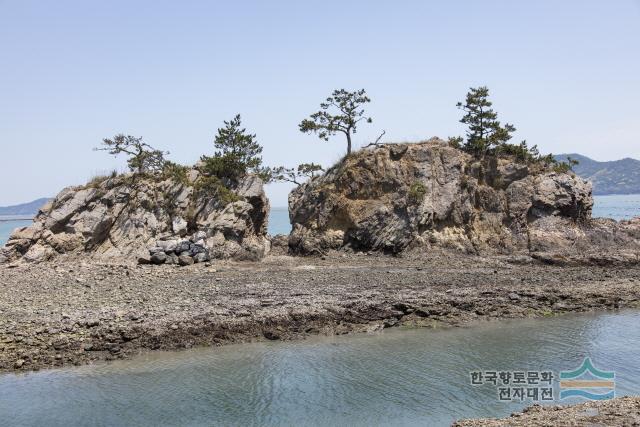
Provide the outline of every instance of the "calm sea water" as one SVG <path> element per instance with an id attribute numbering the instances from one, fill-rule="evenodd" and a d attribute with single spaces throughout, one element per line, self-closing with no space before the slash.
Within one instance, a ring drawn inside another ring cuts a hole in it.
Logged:
<path id="1" fill-rule="evenodd" d="M 270 342 L 192 350 L 175 353 L 153 353 L 128 361 L 27 374 L 0 376 L 0 419 L 4 425 L 19 426 L 115 426 L 128 425 L 145 426 L 162 425 L 189 426 L 212 425 L 352 425 L 448 425 L 456 418 L 506 416 L 527 404 L 519 402 L 501 402 L 494 385 L 471 386 L 470 371 L 547 371 L 574 370 L 589 356 L 598 370 L 615 371 L 616 395 L 640 394 L 640 327 L 640 313 L 632 311 L 496 322 L 465 328 L 434 330 L 389 330 L 375 334 L 311 339 L 297 342 Z M 573 403 L 581 400 L 564 400 L 559 403 Z M 556 399 L 558 385 L 554 382 Z"/>
<path id="2" fill-rule="evenodd" d="M 595 204 L 593 210 L 593 217 L 609 217 L 618 220 L 631 218 L 635 216 L 640 216 L 640 195 L 609 195 L 607 196 L 594 196 Z M 287 207 L 275 207 L 270 210 L 268 229 L 269 234 L 273 235 L 280 234 L 289 234 L 291 227 L 289 220 L 288 211 Z M 16 228 L 28 225 L 30 221 L 0 221 L 0 245 L 4 244 L 10 233 Z"/>
<path id="3" fill-rule="evenodd" d="M 629 219 L 636 216 L 640 216 L 640 195 L 607 195 L 603 196 L 594 196 L 593 217 L 608 217 L 618 220 L 625 219 Z"/>
<path id="4" fill-rule="evenodd" d="M 6 221 L 4 220 L 0 220 L 0 246 L 4 244 L 8 238 L 11 233 L 16 229 L 22 227 L 30 225 L 33 222 L 29 220 L 10 220 Z"/>
<path id="5" fill-rule="evenodd" d="M 291 230 L 291 225 L 289 220 L 288 207 L 272 207 L 270 211 L 268 222 L 268 232 L 273 236 L 280 234 L 289 234 Z"/>

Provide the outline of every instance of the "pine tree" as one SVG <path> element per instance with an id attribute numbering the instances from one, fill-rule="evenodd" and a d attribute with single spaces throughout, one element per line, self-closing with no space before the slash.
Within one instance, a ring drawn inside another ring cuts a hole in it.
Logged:
<path id="1" fill-rule="evenodd" d="M 218 129 L 217 134 L 214 140 L 214 145 L 217 150 L 213 157 L 203 156 L 204 167 L 203 169 L 206 174 L 218 176 L 220 178 L 227 178 L 232 180 L 236 180 L 250 172 L 259 172 L 262 163 L 262 159 L 261 155 L 263 148 L 256 140 L 256 135 L 247 133 L 246 129 L 241 127 L 241 117 L 238 113 L 231 121 L 224 121 L 224 127 Z"/>
<path id="2" fill-rule="evenodd" d="M 370 102 L 370 98 L 366 95 L 366 91 L 363 89 L 352 92 L 342 89 L 332 91 L 332 95 L 326 99 L 326 101 L 320 104 L 321 110 L 309 116 L 311 117 L 302 121 L 299 126 L 300 131 L 304 133 L 315 132 L 321 140 L 329 141 L 329 137 L 339 132 L 345 135 L 347 142 L 347 154 L 350 154 L 352 150 L 352 134 L 357 133 L 357 126 L 359 122 L 364 121 L 371 123 L 373 119 L 364 116 L 365 111 L 362 107 L 363 104 Z"/>
<path id="3" fill-rule="evenodd" d="M 515 132 L 515 127 L 507 123 L 503 127 L 498 119 L 497 113 L 492 108 L 492 102 L 488 100 L 489 93 L 489 89 L 485 86 L 477 88 L 471 88 L 467 94 L 465 103 L 458 102 L 456 106 L 466 113 L 459 122 L 468 125 L 468 129 L 466 133 L 467 138 L 463 146 L 464 150 L 473 154 L 479 157 L 483 157 L 497 147 L 501 146 L 511 139 L 511 133 Z"/>
<path id="4" fill-rule="evenodd" d="M 117 134 L 111 139 L 105 138 L 102 143 L 103 147 L 93 149 L 96 151 L 106 151 L 115 156 L 119 154 L 125 154 L 129 156 L 127 163 L 130 170 L 139 174 L 148 173 L 152 173 L 162 171 L 166 162 L 165 157 L 168 153 L 157 149 L 142 141 L 142 137 L 136 137 L 129 135 Z"/>

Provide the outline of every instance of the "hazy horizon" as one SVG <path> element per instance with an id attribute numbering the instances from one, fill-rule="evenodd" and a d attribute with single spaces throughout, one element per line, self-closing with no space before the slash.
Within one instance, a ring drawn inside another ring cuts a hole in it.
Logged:
<path id="1" fill-rule="evenodd" d="M 0 79 L 0 139 L 2 147 L 0 207 L 56 195 L 65 186 L 82 184 L 93 175 L 115 169 L 124 170 L 125 160 L 92 150 L 104 138 L 120 133 L 144 136 L 147 143 L 171 152 L 169 159 L 191 165 L 203 154 L 213 153 L 213 136 L 222 122 L 241 112 L 244 125 L 264 147 L 264 164 L 292 166 L 313 161 L 327 166 L 345 154 L 345 142 L 337 135 L 329 143 L 299 132 L 297 126 L 334 88 L 366 89 L 373 102 L 367 107 L 374 123 L 362 126 L 354 140 L 356 148 L 370 142 L 384 129 L 386 142 L 413 141 L 464 134 L 456 106 L 471 86 L 487 85 L 501 120 L 516 125 L 514 140 L 537 144 L 542 153 L 579 153 L 599 161 L 640 158 L 639 128 L 640 68 L 640 0 L 611 2 L 583 1 L 519 3 L 505 1 L 403 2 L 402 7 L 386 2 L 325 2 L 322 8 L 294 1 L 264 3 L 256 1 L 215 4 L 200 2 L 129 2 L 89 3 L 78 1 L 12 3 L 0 1 L 0 42 L 2 49 Z M 278 184 L 266 188 L 273 207 L 285 206 L 290 185 Z"/>

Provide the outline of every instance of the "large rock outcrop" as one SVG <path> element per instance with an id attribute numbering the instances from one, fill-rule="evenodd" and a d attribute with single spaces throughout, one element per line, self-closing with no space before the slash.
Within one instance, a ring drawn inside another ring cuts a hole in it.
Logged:
<path id="1" fill-rule="evenodd" d="M 305 254 L 322 253 L 330 249 L 347 248 L 364 251 L 376 250 L 397 253 L 411 247 L 443 246 L 474 253 L 488 251 L 511 254 L 520 251 L 543 253 L 564 250 L 586 250 L 596 245 L 614 247 L 626 246 L 637 249 L 637 238 L 614 221 L 590 220 L 593 202 L 591 184 L 571 173 L 557 173 L 538 165 L 518 164 L 507 158 L 490 158 L 480 161 L 434 137 L 427 142 L 412 144 L 388 144 L 369 147 L 352 154 L 326 172 L 293 190 L 289 197 L 290 220 L 293 228 L 289 238 L 289 246 L 292 253 Z"/>
<path id="2" fill-rule="evenodd" d="M 18 259 L 26 261 L 41 261 L 50 259 L 60 254 L 81 254 L 102 258 L 133 258 L 149 256 L 149 249 L 197 239 L 197 247 L 204 247 L 213 258 L 260 259 L 269 251 L 269 241 L 266 235 L 269 206 L 261 180 L 254 176 L 248 176 L 232 189 L 235 196 L 223 200 L 216 191 L 207 191 L 197 184 L 199 175 L 196 169 L 190 169 L 184 179 L 123 175 L 96 181 L 82 187 L 71 187 L 63 190 L 39 212 L 31 226 L 16 230 L 0 252 L 0 261 L 12 261 Z"/>

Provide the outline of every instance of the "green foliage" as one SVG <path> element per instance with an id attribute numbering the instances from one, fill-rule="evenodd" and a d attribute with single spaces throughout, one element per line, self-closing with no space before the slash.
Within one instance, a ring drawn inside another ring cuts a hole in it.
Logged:
<path id="1" fill-rule="evenodd" d="M 465 112 L 460 122 L 469 126 L 466 133 L 467 138 L 463 148 L 466 151 L 473 154 L 478 157 L 483 157 L 488 154 L 495 148 L 504 144 L 511 139 L 511 134 L 516 130 L 514 126 L 506 123 L 503 127 L 497 117 L 497 113 L 492 108 L 492 102 L 488 100 L 489 93 L 489 89 L 484 86 L 477 88 L 471 88 L 466 97 L 465 103 L 458 102 L 457 107 Z"/>
<path id="2" fill-rule="evenodd" d="M 203 176 L 198 179 L 194 185 L 195 195 L 202 197 L 208 197 L 211 195 L 215 195 L 221 202 L 224 205 L 240 200 L 240 197 L 227 187 L 219 177 L 215 176 Z"/>
<path id="3" fill-rule="evenodd" d="M 558 173 L 566 173 L 570 171 L 573 171 L 573 167 L 579 164 L 579 161 L 576 160 L 571 158 L 572 157 L 567 157 L 567 161 L 565 162 L 555 162 L 553 166 L 553 170 Z"/>
<path id="4" fill-rule="evenodd" d="M 313 163 L 303 163 L 298 166 L 297 171 L 299 175 L 304 176 L 309 178 L 313 178 L 317 175 L 315 173 L 324 172 L 323 166 Z"/>
<path id="5" fill-rule="evenodd" d="M 370 98 L 366 95 L 366 91 L 363 89 L 351 92 L 344 89 L 333 90 L 333 94 L 320 104 L 321 111 L 311 114 L 309 119 L 304 119 L 299 125 L 300 131 L 304 133 L 316 133 L 320 139 L 328 141 L 330 136 L 334 135 L 339 132 L 344 134 L 347 140 L 347 154 L 351 154 L 352 144 L 351 136 L 357 132 L 357 127 L 359 122 L 364 121 L 371 123 L 373 119 L 364 116 L 365 112 L 363 105 L 370 102 Z"/>
<path id="6" fill-rule="evenodd" d="M 461 149 L 464 139 L 462 137 L 458 136 L 459 137 L 449 137 L 447 141 L 448 145 L 453 148 L 460 149 Z"/>
<path id="7" fill-rule="evenodd" d="M 511 144 L 507 143 L 503 144 L 496 148 L 496 154 L 501 154 L 510 155 L 514 157 L 517 162 L 524 163 L 533 163 L 541 161 L 544 158 L 542 158 L 536 145 L 529 148 L 526 141 L 523 141 L 519 144 Z"/>
<path id="8" fill-rule="evenodd" d="M 163 170 L 163 175 L 165 179 L 171 179 L 183 185 L 188 185 L 189 183 L 188 175 L 189 167 L 175 163 L 171 161 L 166 161 Z"/>
<path id="9" fill-rule="evenodd" d="M 203 165 L 200 170 L 207 176 L 215 176 L 221 179 L 237 182 L 238 179 L 250 172 L 259 172 L 262 162 L 261 154 L 263 149 L 256 140 L 256 135 L 247 133 L 245 128 L 241 128 L 241 118 L 239 114 L 229 121 L 224 121 L 224 127 L 219 129 L 214 141 L 214 145 L 217 150 L 213 157 L 203 156 L 202 159 Z"/>
<path id="10" fill-rule="evenodd" d="M 246 168 L 239 164 L 236 157 L 231 154 L 223 154 L 219 155 L 217 154 L 210 157 L 204 156 L 201 158 L 202 162 L 202 166 L 199 166 L 200 172 L 207 176 L 214 176 L 218 178 L 236 182 L 235 181 L 246 173 Z"/>
<path id="11" fill-rule="evenodd" d="M 408 194 L 409 199 L 413 202 L 419 202 L 423 199 L 425 194 L 427 190 L 425 186 L 420 182 L 416 181 L 412 183 L 409 189 Z"/>
<path id="12" fill-rule="evenodd" d="M 318 172 L 325 171 L 320 165 L 313 163 L 304 163 L 297 166 L 297 169 L 291 168 L 287 168 L 283 166 L 276 167 L 272 169 L 269 169 L 269 179 L 266 181 L 285 182 L 290 182 L 300 186 L 299 178 L 314 178 Z"/>
<path id="13" fill-rule="evenodd" d="M 158 150 L 147 144 L 142 141 L 142 137 L 137 138 L 129 135 L 118 134 L 112 139 L 103 139 L 102 148 L 95 148 L 96 151 L 106 151 L 113 155 L 117 155 L 123 153 L 129 156 L 127 163 L 130 170 L 139 174 L 148 173 L 159 172 L 163 170 L 165 162 L 164 156 L 170 153 Z"/>

